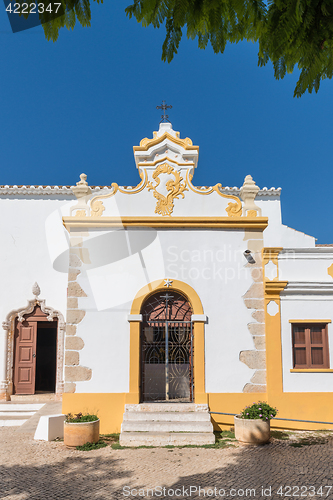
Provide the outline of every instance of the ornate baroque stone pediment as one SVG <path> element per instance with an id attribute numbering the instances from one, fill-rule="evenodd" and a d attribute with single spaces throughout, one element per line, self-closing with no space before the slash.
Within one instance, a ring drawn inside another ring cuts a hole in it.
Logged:
<path id="1" fill-rule="evenodd" d="M 164 222 L 178 219 L 188 223 L 201 217 L 205 223 L 219 220 L 229 226 L 228 220 L 232 219 L 234 224 L 241 225 L 241 221 L 247 218 L 246 226 L 261 229 L 268 223 L 261 216 L 260 208 L 253 203 L 259 189 L 248 175 L 241 190 L 225 188 L 219 183 L 213 186 L 193 186 L 192 181 L 198 163 L 199 147 L 194 146 L 190 138 L 181 139 L 179 132 L 173 131 L 171 123 L 161 123 L 158 131 L 153 133 L 153 137 L 142 139 L 139 146 L 134 146 L 134 157 L 141 181 L 137 186 L 120 186 L 113 182 L 110 187 L 99 194 L 92 195 L 85 175 L 81 174 L 81 179 L 73 189 L 78 201 L 70 210 L 71 218 L 64 218 L 65 225 L 70 222 L 74 227 L 89 226 L 89 220 L 95 225 L 109 218 L 109 225 L 114 226 L 114 219 L 119 219 L 119 227 L 130 218 L 135 226 L 135 219 L 141 218 L 145 219 L 153 217 Z M 124 195 L 136 195 L 127 199 Z M 243 201 L 243 205 L 239 193 Z"/>

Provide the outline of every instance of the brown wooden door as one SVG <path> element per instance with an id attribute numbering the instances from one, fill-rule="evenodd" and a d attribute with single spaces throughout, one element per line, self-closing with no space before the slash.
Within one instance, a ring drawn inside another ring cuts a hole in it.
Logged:
<path id="1" fill-rule="evenodd" d="M 22 323 L 18 322 L 15 333 L 15 353 L 14 376 L 14 390 L 16 394 L 34 394 L 35 392 L 36 353 L 37 331 L 37 321 L 29 322 L 25 320 Z"/>

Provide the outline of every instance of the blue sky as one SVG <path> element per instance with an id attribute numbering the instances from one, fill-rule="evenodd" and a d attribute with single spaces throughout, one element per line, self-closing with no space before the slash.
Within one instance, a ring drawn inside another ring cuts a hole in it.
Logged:
<path id="1" fill-rule="evenodd" d="M 174 107 L 168 112 L 174 128 L 200 146 L 199 164 L 193 182 L 198 185 L 209 185 L 221 182 L 223 186 L 241 186 L 246 174 L 251 174 L 260 187 L 282 187 L 283 223 L 319 238 L 317 243 L 333 243 L 331 190 L 333 157 L 332 142 L 333 81 L 324 81 L 318 94 L 306 94 L 300 99 L 293 99 L 293 91 L 297 78 L 297 71 L 280 81 L 275 81 L 271 64 L 262 69 L 257 67 L 257 45 L 245 42 L 227 47 L 224 54 L 215 55 L 210 47 L 203 51 L 197 48 L 197 42 L 183 39 L 178 54 L 171 64 L 161 62 L 161 48 L 164 38 L 164 29 L 143 28 L 133 19 L 129 20 L 123 11 L 131 0 L 118 0 L 100 5 L 92 3 L 92 28 L 75 27 L 74 31 L 62 30 L 56 43 L 46 41 L 41 27 L 13 34 L 4 8 L 0 14 L 1 63 L 0 121 L 1 125 L 0 154 L 1 184 L 45 184 L 70 185 L 79 180 L 79 173 L 85 172 L 91 185 L 110 185 L 112 181 L 124 185 L 135 185 L 139 179 L 134 163 L 132 146 L 158 128 L 161 113 L 155 108 L 164 99 Z"/>

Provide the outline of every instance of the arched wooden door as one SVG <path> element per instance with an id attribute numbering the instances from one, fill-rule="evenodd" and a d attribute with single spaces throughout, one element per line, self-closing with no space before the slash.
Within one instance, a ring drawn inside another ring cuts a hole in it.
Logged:
<path id="1" fill-rule="evenodd" d="M 141 328 L 141 402 L 164 402 L 168 401 L 189 402 L 193 401 L 193 335 L 191 319 L 192 311 L 190 304 L 184 296 L 179 293 L 169 291 L 153 294 L 144 302 L 141 313 L 143 318 Z"/>

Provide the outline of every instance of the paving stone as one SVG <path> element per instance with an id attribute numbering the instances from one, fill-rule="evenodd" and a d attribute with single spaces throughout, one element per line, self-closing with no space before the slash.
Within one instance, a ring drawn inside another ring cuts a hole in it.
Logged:
<path id="1" fill-rule="evenodd" d="M 203 448 L 158 448 L 113 450 L 110 446 L 89 452 L 83 452 L 65 448 L 62 442 L 34 442 L 32 434 L 19 432 L 17 428 L 0 428 L 0 462 L 1 500 L 55 500 L 59 499 L 80 500 L 113 500 L 141 498 L 185 499 L 220 498 L 252 498 L 277 500 L 288 498 L 286 486 L 305 487 L 315 486 L 316 492 L 323 485 L 323 493 L 314 495 L 307 489 L 307 498 L 332 499 L 333 488 L 324 488 L 333 484 L 332 471 L 333 464 L 332 451 L 333 437 L 326 438 L 325 442 L 297 448 L 290 446 L 290 441 L 273 440 L 269 445 L 256 447 L 236 446 L 232 448 L 215 449 Z M 282 485 L 283 496 L 276 494 Z M 219 495 L 219 490 L 225 490 L 225 496 Z M 304 437 L 308 433 L 295 433 Z M 266 491 L 266 496 L 262 495 L 262 488 Z M 210 493 L 216 488 L 217 495 Z M 152 492 L 163 492 L 152 496 Z M 256 493 L 250 496 L 250 490 Z"/>

